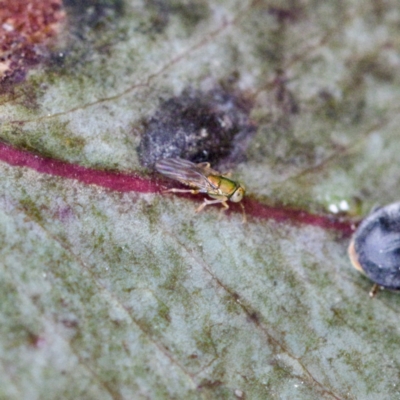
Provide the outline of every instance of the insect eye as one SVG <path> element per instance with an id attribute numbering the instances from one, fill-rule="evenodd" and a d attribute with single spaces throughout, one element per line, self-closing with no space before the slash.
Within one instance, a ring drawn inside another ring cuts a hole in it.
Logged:
<path id="1" fill-rule="evenodd" d="M 233 202 L 240 202 L 242 199 L 244 195 L 244 189 L 241 187 L 239 187 L 233 194 L 230 199 Z"/>

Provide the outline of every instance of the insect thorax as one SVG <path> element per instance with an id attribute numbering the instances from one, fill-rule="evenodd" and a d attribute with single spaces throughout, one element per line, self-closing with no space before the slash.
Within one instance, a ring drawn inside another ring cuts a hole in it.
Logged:
<path id="1" fill-rule="evenodd" d="M 210 182 L 213 185 L 219 190 L 221 194 L 228 196 L 230 196 L 237 189 L 238 185 L 237 183 L 227 178 L 221 176 L 213 175 L 209 175 L 207 178 Z"/>

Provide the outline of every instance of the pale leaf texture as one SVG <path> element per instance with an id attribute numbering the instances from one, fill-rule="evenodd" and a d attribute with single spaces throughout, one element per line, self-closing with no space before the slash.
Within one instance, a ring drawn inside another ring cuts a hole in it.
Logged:
<path id="1" fill-rule="evenodd" d="M 399 200 L 400 9 L 397 0 L 332 2 L 302 1 L 124 1 L 81 4 L 66 2 L 67 21 L 56 44 L 49 51 L 48 60 L 32 67 L 24 80 L 3 87 L 0 106 L 0 140 L 6 144 L 0 156 L 0 399 L 390 399 L 399 398 L 400 350 L 399 295 L 385 291 L 372 300 L 367 296 L 372 283 L 352 268 L 347 256 L 348 232 L 334 224 L 308 223 L 301 213 L 350 225 L 375 206 Z M 150 164 L 138 150 L 152 118 L 163 118 L 166 102 L 183 96 L 201 98 L 220 92 L 251 105 L 237 123 L 255 127 L 223 155 L 239 180 L 245 184 L 249 198 L 246 225 L 239 210 L 220 216 L 218 206 L 208 206 L 200 215 L 193 212 L 200 203 L 191 197 L 160 193 Z M 143 187 L 123 188 L 111 177 L 117 172 L 143 179 Z M 269 205 L 281 211 L 288 218 L 259 218 L 257 208 Z M 81 167 L 106 173 L 98 182 L 84 180 Z M 14 149 L 24 150 L 27 158 L 16 163 L 6 157 Z M 62 173 L 56 162 L 63 162 L 68 173 Z"/>

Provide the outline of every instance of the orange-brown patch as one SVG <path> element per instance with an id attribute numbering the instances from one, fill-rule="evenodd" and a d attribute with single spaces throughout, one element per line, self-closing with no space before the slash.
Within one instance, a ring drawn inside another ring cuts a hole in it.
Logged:
<path id="1" fill-rule="evenodd" d="M 17 82 L 21 80 L 25 77 L 27 68 L 38 63 L 42 59 L 45 48 L 49 41 L 59 33 L 61 29 L 62 23 L 65 19 L 65 12 L 63 8 L 61 0 L 0 0 L 0 83 L 6 81 Z"/>

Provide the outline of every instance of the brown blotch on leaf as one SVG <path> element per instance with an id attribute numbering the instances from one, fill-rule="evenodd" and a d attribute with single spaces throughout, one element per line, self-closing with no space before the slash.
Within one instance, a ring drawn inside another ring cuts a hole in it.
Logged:
<path id="1" fill-rule="evenodd" d="M 209 380 L 205 379 L 201 381 L 197 388 L 197 389 L 201 390 L 202 389 L 210 389 L 218 387 L 224 384 L 219 380 Z"/>
<path id="2" fill-rule="evenodd" d="M 254 322 L 252 323 L 259 324 L 260 322 L 260 316 L 258 312 L 254 311 L 252 311 L 248 316 L 249 321 Z"/>
<path id="3" fill-rule="evenodd" d="M 29 331 L 27 335 L 28 344 L 31 346 L 35 348 L 39 348 L 44 346 L 45 342 L 45 341 L 44 337 Z"/>
<path id="4" fill-rule="evenodd" d="M 189 31 L 193 29 L 202 21 L 209 17 L 210 12 L 209 7 L 202 1 L 193 1 L 188 2 L 180 1 L 175 2 L 160 0 L 147 0 L 145 3 L 146 8 L 150 11 L 151 15 L 149 22 L 150 22 L 150 26 L 141 28 L 141 32 L 148 34 L 152 32 L 158 34 L 164 32 L 170 21 L 171 17 L 179 18 L 183 26 L 185 26 Z"/>
<path id="5" fill-rule="evenodd" d="M 249 117 L 252 106 L 252 102 L 239 94 L 230 92 L 220 88 L 205 92 L 194 90 L 186 90 L 180 97 L 174 97 L 162 102 L 157 112 L 145 123 L 145 127 L 138 150 L 142 165 L 152 168 L 157 160 L 165 158 L 183 158 L 195 162 L 210 162 L 213 167 L 231 168 L 239 162 L 244 160 L 244 154 L 249 142 L 256 131 L 256 127 Z"/>
<path id="6" fill-rule="evenodd" d="M 33 66 L 39 63 L 47 53 L 46 48 L 52 38 L 56 36 L 60 31 L 65 15 L 61 0 L 0 0 L 0 87 L 20 82 L 25 78 L 28 68 Z"/>
<path id="7" fill-rule="evenodd" d="M 277 18 L 277 19 L 280 23 L 289 22 L 295 22 L 299 18 L 299 14 L 301 14 L 301 10 L 300 9 L 295 7 L 291 8 L 287 8 L 270 6 L 268 9 L 268 13 L 273 16 Z"/>

